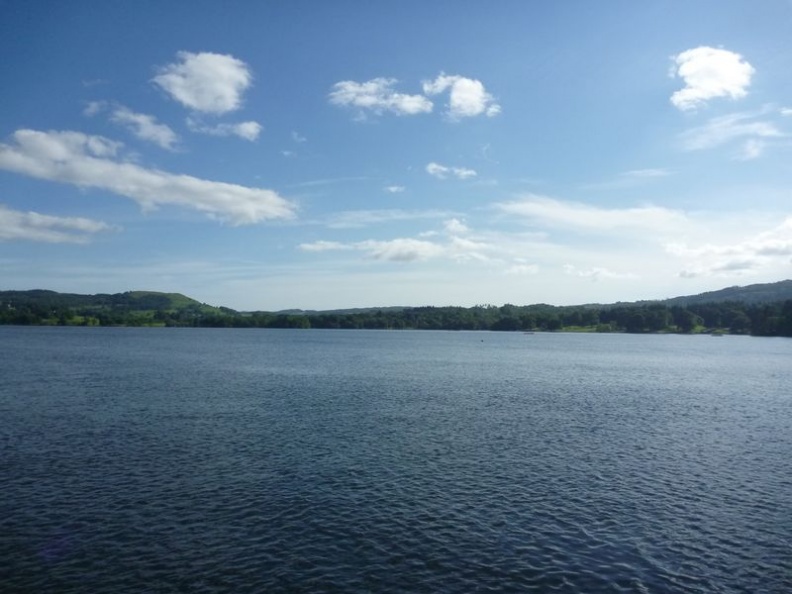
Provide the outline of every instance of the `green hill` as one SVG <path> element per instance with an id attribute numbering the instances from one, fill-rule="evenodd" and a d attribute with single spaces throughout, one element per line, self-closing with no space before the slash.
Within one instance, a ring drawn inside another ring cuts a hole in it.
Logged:
<path id="1" fill-rule="evenodd" d="M 11 318 L 16 323 L 34 323 L 80 325 L 166 325 L 169 320 L 178 319 L 181 325 L 187 325 L 190 320 L 213 315 L 239 315 L 232 310 L 207 305 L 179 293 L 166 293 L 150 291 L 135 291 L 113 294 L 97 294 L 89 295 L 57 292 L 48 290 L 30 290 L 26 291 L 0 291 L 0 318 Z"/>
<path id="2" fill-rule="evenodd" d="M 792 299 L 792 280 L 786 280 L 773 283 L 755 284 L 744 286 L 734 286 L 723 289 L 690 296 L 682 296 L 664 300 L 659 302 L 669 305 L 677 305 L 686 306 L 695 304 L 710 303 L 737 302 L 753 305 Z"/>

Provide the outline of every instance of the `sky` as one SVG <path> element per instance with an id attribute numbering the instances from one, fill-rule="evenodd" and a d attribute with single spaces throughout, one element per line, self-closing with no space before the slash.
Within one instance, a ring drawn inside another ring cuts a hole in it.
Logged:
<path id="1" fill-rule="evenodd" d="M 571 0 L 231 1 L 84 1 L 0 0 L 0 290 L 47 289 L 88 294 L 148 290 L 183 293 L 202 302 L 246 311 L 428 305 L 576 304 L 659 299 L 792 277 L 792 0 L 606 1 Z"/>

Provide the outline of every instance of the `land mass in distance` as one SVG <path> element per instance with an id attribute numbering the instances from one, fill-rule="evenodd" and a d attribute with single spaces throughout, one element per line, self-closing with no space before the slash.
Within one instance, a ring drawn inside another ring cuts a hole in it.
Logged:
<path id="1" fill-rule="evenodd" d="M 30 325 L 191 327 L 278 328 L 483 330 L 532 332 L 537 331 L 620 332 L 642 333 L 653 332 L 748 334 L 766 336 L 792 336 L 792 279 L 779 282 L 730 287 L 716 291 L 655 301 L 625 302 L 568 306 L 556 306 L 545 304 L 460 307 L 391 307 L 313 311 L 298 310 L 241 312 L 228 308 L 208 305 L 178 293 L 135 291 L 113 294 L 82 295 L 44 290 L 0 291 L 0 324 Z"/>

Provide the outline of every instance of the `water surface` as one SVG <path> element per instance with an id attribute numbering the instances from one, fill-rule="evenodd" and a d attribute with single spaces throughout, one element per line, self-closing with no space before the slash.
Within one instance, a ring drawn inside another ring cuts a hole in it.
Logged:
<path id="1" fill-rule="evenodd" d="M 741 337 L 422 332 L 2 327 L 0 333 L 0 590 L 11 592 L 788 592 L 792 586 L 792 340 Z"/>

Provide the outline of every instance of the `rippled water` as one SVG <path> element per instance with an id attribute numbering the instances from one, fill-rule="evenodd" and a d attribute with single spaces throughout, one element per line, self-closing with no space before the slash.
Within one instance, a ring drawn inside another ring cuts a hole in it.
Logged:
<path id="1" fill-rule="evenodd" d="M 29 328 L 0 328 L 0 592 L 790 592 L 792 584 L 792 340 L 733 337 L 346 331 Z"/>

